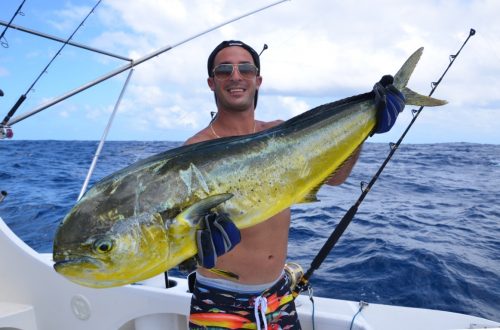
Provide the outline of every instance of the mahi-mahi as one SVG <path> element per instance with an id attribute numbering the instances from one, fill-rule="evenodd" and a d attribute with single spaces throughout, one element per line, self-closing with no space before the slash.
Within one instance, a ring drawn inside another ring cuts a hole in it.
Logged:
<path id="1" fill-rule="evenodd" d="M 54 241 L 53 259 L 55 270 L 77 284 L 92 287 L 112 287 L 136 282 L 164 272 L 196 254 L 195 234 L 199 224 L 200 216 L 211 210 L 228 214 L 238 228 L 242 229 L 260 223 L 296 203 L 314 201 L 319 188 L 373 132 L 377 116 L 373 91 L 320 106 L 297 116 L 273 128 L 246 136 L 228 137 L 175 148 L 135 163 L 103 179 L 94 185 L 72 209 L 59 225 Z M 394 86 L 404 94 L 407 104 L 422 106 L 439 106 L 447 102 L 414 93 L 405 87 L 423 51 L 421 47 L 411 55 L 394 77 Z"/>

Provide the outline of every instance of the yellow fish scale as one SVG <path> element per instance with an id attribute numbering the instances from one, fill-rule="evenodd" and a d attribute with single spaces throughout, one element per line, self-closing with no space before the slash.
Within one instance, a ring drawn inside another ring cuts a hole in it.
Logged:
<path id="1" fill-rule="evenodd" d="M 223 164 L 219 163 L 217 169 L 209 169 L 204 175 L 211 188 L 210 194 L 230 193 L 234 195 L 222 208 L 222 212 L 227 212 L 240 230 L 258 224 L 296 203 L 300 202 L 346 161 L 368 136 L 375 124 L 375 109 L 372 102 L 365 102 L 360 105 L 361 109 L 344 116 L 333 125 L 327 122 L 322 122 L 320 127 L 311 127 L 307 133 L 300 132 L 300 140 L 293 136 L 273 139 L 264 146 L 255 147 L 256 151 L 247 150 L 245 154 L 236 159 L 229 159 Z M 209 178 L 225 178 L 219 182 Z"/>

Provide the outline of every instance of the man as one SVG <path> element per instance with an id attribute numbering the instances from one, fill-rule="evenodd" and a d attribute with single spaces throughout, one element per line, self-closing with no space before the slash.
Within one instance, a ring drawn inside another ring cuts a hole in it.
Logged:
<path id="1" fill-rule="evenodd" d="M 221 329 L 240 329 L 252 322 L 258 329 L 269 326 L 273 329 L 301 329 L 290 290 L 290 280 L 283 271 L 287 255 L 287 248 L 290 219 L 290 209 L 286 209 L 268 220 L 252 227 L 239 231 L 230 220 L 222 215 L 212 214 L 205 217 L 203 221 L 205 227 L 198 234 L 199 263 L 191 306 L 190 329 L 204 329 L 210 327 Z M 221 42 L 208 57 L 208 84 L 214 94 L 218 112 L 214 120 L 205 128 L 186 141 L 186 145 L 223 137 L 249 134 L 261 131 L 280 124 L 280 120 L 265 122 L 255 120 L 255 109 L 262 80 L 260 73 L 260 59 L 254 49 L 242 42 L 233 40 Z M 384 87 L 379 83 L 373 88 L 380 102 L 379 121 L 375 133 L 387 131 L 393 125 L 398 113 L 404 108 L 404 97 L 391 85 Z M 340 185 L 349 175 L 359 155 L 359 149 L 327 184 Z"/>

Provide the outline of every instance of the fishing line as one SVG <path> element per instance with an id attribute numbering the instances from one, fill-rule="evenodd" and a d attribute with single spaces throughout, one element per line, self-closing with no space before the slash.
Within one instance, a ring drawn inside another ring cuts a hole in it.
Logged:
<path id="1" fill-rule="evenodd" d="M 103 76 L 85 84 L 43 105 L 25 114 L 12 119 L 8 124 L 12 125 L 50 107 L 62 101 L 87 89 L 129 69 L 145 62 L 183 44 L 231 23 L 269 8 L 289 0 L 280 0 L 247 13 L 236 17 L 232 19 L 217 25 L 204 31 L 192 36 L 173 45 L 164 47 L 140 58 Z"/>
<path id="2" fill-rule="evenodd" d="M 343 217 L 312 262 L 309 269 L 305 273 L 294 291 L 294 296 L 299 295 L 301 291 L 307 288 L 309 284 L 309 280 L 314 271 L 318 269 L 338 241 L 357 212 L 358 208 L 375 183 L 408 132 L 418 117 L 424 106 L 420 106 L 419 110 L 412 110 L 413 117 L 410 123 L 397 142 L 398 143 L 391 143 L 389 154 L 371 180 L 368 184 L 364 183 L 361 184 L 362 192 L 359 198 Z M 470 29 L 469 35 L 464 42 L 456 54 L 450 56 L 450 63 L 437 81 L 431 83 L 432 89 L 428 96 L 433 96 L 432 95 L 462 50 L 469 40 L 477 32 L 473 29 Z"/>
<path id="3" fill-rule="evenodd" d="M 0 35 L 0 41 L 1 45 L 5 48 L 8 48 L 9 46 L 9 45 L 5 37 L 4 36 L 6 32 L 17 15 L 25 16 L 24 15 L 24 13 L 20 11 L 25 2 L 25 0 L 22 1 L 22 2 L 8 23 L 3 31 Z"/>
<path id="4" fill-rule="evenodd" d="M 22 103 L 24 102 L 27 97 L 27 95 L 33 88 L 38 81 L 47 70 L 49 67 L 64 48 L 69 42 L 84 23 L 90 15 L 91 15 L 102 0 L 99 0 L 90 11 L 87 15 L 81 22 L 69 37 L 63 44 L 61 47 L 41 72 L 35 80 L 23 95 L 21 95 L 19 99 L 11 109 L 0 125 L 7 125 L 10 119 L 14 114 Z"/>

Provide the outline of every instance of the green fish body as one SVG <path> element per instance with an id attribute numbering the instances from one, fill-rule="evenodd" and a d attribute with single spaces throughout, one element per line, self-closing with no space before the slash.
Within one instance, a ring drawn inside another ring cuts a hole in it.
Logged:
<path id="1" fill-rule="evenodd" d="M 176 148 L 140 161 L 105 178 L 93 186 L 74 207 L 61 223 L 55 235 L 53 257 L 56 271 L 76 283 L 91 287 L 112 287 L 136 282 L 164 272 L 196 254 L 195 235 L 200 217 L 211 209 L 228 214 L 238 228 L 243 229 L 260 223 L 296 203 L 316 201 L 316 191 L 352 154 L 371 134 L 376 124 L 376 111 L 373 94 L 369 92 L 317 107 L 268 130 L 245 136 L 229 137 Z M 422 53 L 421 47 L 405 63 L 395 76 L 394 86 L 406 96 L 406 104 L 425 106 L 443 105 L 447 102 L 417 94 L 405 87 Z"/>

